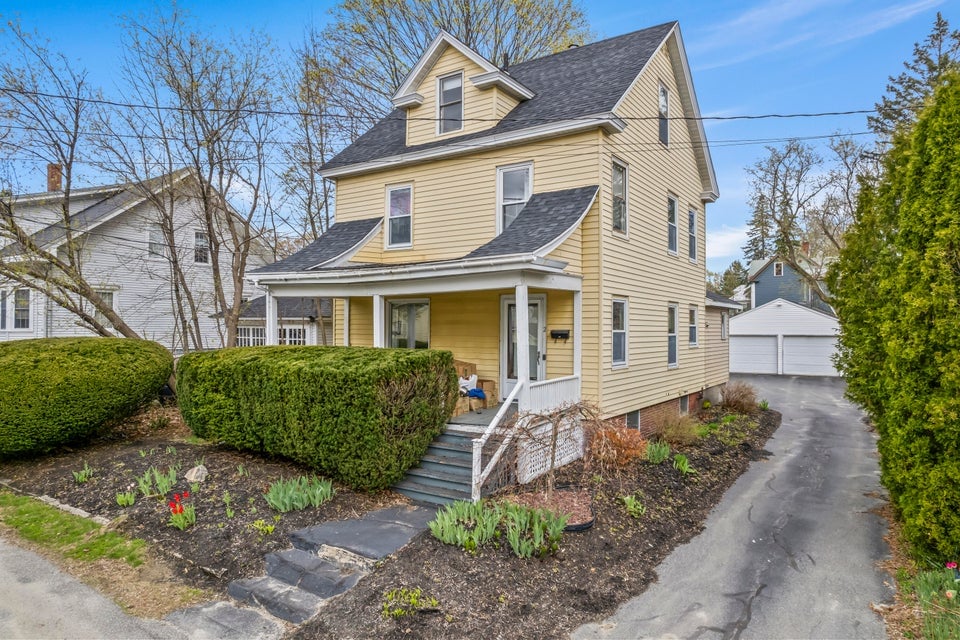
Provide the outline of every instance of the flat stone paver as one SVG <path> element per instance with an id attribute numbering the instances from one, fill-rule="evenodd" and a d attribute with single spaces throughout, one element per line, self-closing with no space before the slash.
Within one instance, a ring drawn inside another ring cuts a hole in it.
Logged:
<path id="1" fill-rule="evenodd" d="M 176 611 L 163 618 L 189 635 L 190 640 L 275 640 L 281 637 L 285 631 L 284 625 L 268 618 L 254 608 L 240 607 L 228 602 L 218 601 Z"/>
<path id="2" fill-rule="evenodd" d="M 427 524 L 435 515 L 435 510 L 424 507 L 391 507 L 365 515 L 359 519 L 331 522 L 307 528 L 291 534 L 291 538 L 295 547 L 309 551 L 314 551 L 325 545 L 344 549 L 369 559 L 378 560 L 395 552 L 407 544 L 415 536 L 427 528 Z"/>

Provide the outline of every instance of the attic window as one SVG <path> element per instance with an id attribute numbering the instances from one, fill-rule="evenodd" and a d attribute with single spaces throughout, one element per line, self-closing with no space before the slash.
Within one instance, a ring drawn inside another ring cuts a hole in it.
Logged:
<path id="1" fill-rule="evenodd" d="M 463 86 L 462 73 L 458 73 L 448 76 L 439 78 L 438 104 L 439 108 L 439 133 L 443 134 L 461 130 L 463 126 Z"/>
<path id="2" fill-rule="evenodd" d="M 669 142 L 669 130 L 668 126 L 669 110 L 669 99 L 668 90 L 662 83 L 659 87 L 659 99 L 658 103 L 659 119 L 659 141 L 667 146 Z"/>
<path id="3" fill-rule="evenodd" d="M 783 262 L 774 262 L 774 276 L 779 277 L 783 276 Z"/>

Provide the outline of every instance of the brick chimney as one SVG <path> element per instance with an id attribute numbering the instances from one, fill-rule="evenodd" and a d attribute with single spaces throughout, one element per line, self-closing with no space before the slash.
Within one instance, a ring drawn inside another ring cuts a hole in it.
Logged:
<path id="1" fill-rule="evenodd" d="M 60 164 L 54 163 L 48 163 L 47 168 L 47 192 L 62 191 L 62 168 Z"/>

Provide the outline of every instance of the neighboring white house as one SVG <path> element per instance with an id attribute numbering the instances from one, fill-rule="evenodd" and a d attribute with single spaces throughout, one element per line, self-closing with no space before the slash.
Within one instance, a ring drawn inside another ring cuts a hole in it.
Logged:
<path id="1" fill-rule="evenodd" d="M 334 345 L 332 318 L 332 300 L 328 298 L 279 298 L 277 302 L 278 332 L 278 345 Z M 266 299 L 264 295 L 247 301 L 241 309 L 237 337 L 237 346 L 261 346 L 266 344 Z M 322 334 L 319 327 L 323 327 Z"/>
<path id="2" fill-rule="evenodd" d="M 839 323 L 836 318 L 820 311 L 783 299 L 777 299 L 730 318 L 730 372 L 791 375 L 839 376 L 832 360 L 836 350 Z"/>
<path id="3" fill-rule="evenodd" d="M 82 266 L 85 279 L 108 301 L 130 327 L 144 338 L 156 341 L 177 352 L 184 349 L 184 334 L 175 320 L 169 247 L 158 224 L 160 216 L 143 189 L 133 183 L 73 190 L 70 199 L 70 227 L 83 244 Z M 226 333 L 215 300 L 210 242 L 199 205 L 186 188 L 181 189 L 188 172 L 182 170 L 163 178 L 166 189 L 177 189 L 173 207 L 174 243 L 189 289 L 197 304 L 199 326 L 204 348 L 221 347 Z M 23 287 L 17 283 L 0 279 L 0 342 L 30 338 L 93 335 L 92 331 L 80 324 L 77 316 L 56 304 L 41 292 Z M 66 240 L 62 212 L 63 192 L 59 190 L 59 172 L 53 172 L 57 179 L 48 185 L 48 192 L 13 197 L 13 215 L 34 241 L 46 250 L 64 255 L 63 246 Z M 0 260 L 14 262 L 19 259 L 20 247 L 8 241 L 0 250 Z M 250 268 L 265 264 L 267 257 L 251 250 L 247 263 Z M 232 280 L 227 271 L 222 279 L 228 301 L 233 297 Z M 231 254 L 221 248 L 220 265 L 231 265 Z"/>

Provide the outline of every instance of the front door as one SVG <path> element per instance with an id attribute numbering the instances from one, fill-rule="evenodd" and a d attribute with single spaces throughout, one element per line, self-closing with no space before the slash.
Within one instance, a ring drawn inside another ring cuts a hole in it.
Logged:
<path id="1" fill-rule="evenodd" d="M 518 347 L 517 342 L 516 302 L 514 296 L 504 296 L 501 301 L 501 353 L 500 357 L 501 385 L 501 399 L 506 398 L 512 391 L 518 379 L 517 368 Z M 521 341 L 526 342 L 529 335 L 529 350 L 526 355 L 529 359 L 530 380 L 542 380 L 545 376 L 544 368 L 545 354 L 545 295 L 530 295 L 528 301 L 528 327 L 521 334 Z"/>

